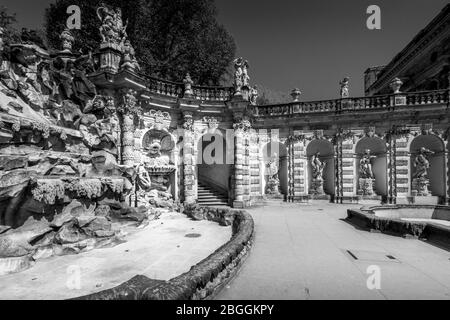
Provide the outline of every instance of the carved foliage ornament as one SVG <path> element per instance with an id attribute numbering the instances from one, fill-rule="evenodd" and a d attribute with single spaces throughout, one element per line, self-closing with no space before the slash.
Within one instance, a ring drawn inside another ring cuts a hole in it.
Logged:
<path id="1" fill-rule="evenodd" d="M 136 97 L 136 91 L 131 89 L 120 90 L 121 100 L 121 102 L 118 107 L 117 110 L 119 113 L 126 114 L 134 115 L 138 116 L 142 114 L 142 109 L 137 98 Z"/>
<path id="2" fill-rule="evenodd" d="M 219 119 L 215 117 L 211 117 L 205 116 L 203 119 L 203 121 L 207 123 L 209 128 L 212 129 L 214 129 L 218 128 L 220 119 Z"/>

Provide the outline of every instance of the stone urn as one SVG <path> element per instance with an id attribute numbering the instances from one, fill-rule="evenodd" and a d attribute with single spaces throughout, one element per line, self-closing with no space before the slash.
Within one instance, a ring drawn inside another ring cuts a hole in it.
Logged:
<path id="1" fill-rule="evenodd" d="M 390 84 L 390 88 L 391 88 L 394 94 L 398 94 L 402 92 L 400 90 L 403 83 L 399 78 L 396 78 L 392 80 Z"/>

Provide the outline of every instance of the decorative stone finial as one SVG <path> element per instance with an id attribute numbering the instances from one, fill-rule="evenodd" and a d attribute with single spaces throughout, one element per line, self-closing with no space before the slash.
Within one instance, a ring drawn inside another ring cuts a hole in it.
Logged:
<path id="1" fill-rule="evenodd" d="M 249 100 L 251 105 L 256 105 L 257 103 L 258 94 L 258 90 L 257 85 L 254 85 L 250 90 Z"/>
<path id="2" fill-rule="evenodd" d="M 390 84 L 390 88 L 392 89 L 394 94 L 398 94 L 402 92 L 400 90 L 403 83 L 400 79 L 396 77 L 396 78 L 393 79 Z"/>
<path id="3" fill-rule="evenodd" d="M 191 96 L 193 95 L 192 84 L 193 86 L 193 81 L 191 78 L 189 73 L 188 72 L 183 80 L 184 86 L 184 96 Z"/>
<path id="4" fill-rule="evenodd" d="M 298 102 L 302 93 L 298 88 L 294 88 L 291 92 L 291 96 L 292 96 L 294 102 Z"/>
<path id="5" fill-rule="evenodd" d="M 75 40 L 70 30 L 69 29 L 65 29 L 60 35 L 60 39 L 62 42 L 62 47 L 63 51 L 70 52 L 72 51 L 72 47 Z"/>
<path id="6" fill-rule="evenodd" d="M 349 96 L 349 82 L 350 78 L 349 77 L 345 77 L 340 83 L 340 96 L 342 99 L 350 97 Z"/>

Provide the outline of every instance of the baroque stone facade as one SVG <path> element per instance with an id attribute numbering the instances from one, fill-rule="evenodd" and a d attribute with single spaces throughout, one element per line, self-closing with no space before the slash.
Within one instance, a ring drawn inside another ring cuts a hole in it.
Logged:
<path id="1" fill-rule="evenodd" d="M 119 11 L 107 8 L 99 8 L 102 41 L 95 52 L 81 57 L 71 51 L 72 35 L 66 30 L 61 36 L 63 50 L 51 54 L 34 44 L 8 44 L 1 47 L 0 88 L 0 236 L 0 248 L 7 248 L 11 228 L 19 230 L 29 246 L 8 247 L 10 257 L 23 256 L 25 252 L 41 257 L 63 252 L 79 251 L 117 238 L 110 225 L 114 221 L 130 220 L 139 222 L 156 217 L 155 208 L 177 208 L 178 202 L 229 205 L 240 209 L 260 202 L 262 198 L 272 197 L 301 202 L 328 199 L 337 203 L 364 201 L 391 203 L 448 203 L 450 196 L 448 146 L 450 127 L 448 115 L 449 88 L 405 93 L 401 90 L 402 81 L 394 73 L 389 81 L 392 93 L 358 98 L 351 97 L 348 77 L 341 82 L 340 98 L 334 100 L 301 102 L 299 89 L 293 91 L 293 103 L 260 106 L 255 103 L 256 87 L 251 90 L 248 62 L 242 58 L 235 60 L 236 72 L 233 87 L 204 87 L 195 85 L 188 75 L 179 84 L 141 75 Z M 36 223 L 31 235 L 23 230 L 30 221 Z M 36 221 L 45 216 L 50 224 L 40 226 Z M 80 208 L 89 213 L 81 217 L 75 214 Z M 17 64 L 17 53 L 26 58 L 21 64 Z"/>

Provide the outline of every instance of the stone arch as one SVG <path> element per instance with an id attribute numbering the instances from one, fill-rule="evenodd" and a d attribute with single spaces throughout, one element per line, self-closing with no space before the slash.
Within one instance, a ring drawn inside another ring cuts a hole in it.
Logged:
<path id="1" fill-rule="evenodd" d="M 278 156 L 279 164 L 279 170 L 278 174 L 280 182 L 280 191 L 285 197 L 288 193 L 288 154 L 286 145 L 279 140 L 274 140 L 264 144 L 260 150 L 260 159 L 262 159 L 262 165 L 264 166 L 262 169 L 263 176 L 261 180 L 263 189 L 263 194 L 268 194 L 266 193 L 268 178 L 269 178 L 268 173 L 269 168 L 267 166 L 269 160 L 273 158 L 275 155 Z"/>
<path id="2" fill-rule="evenodd" d="M 439 136 L 432 134 L 427 135 L 419 135 L 412 140 L 409 147 L 411 156 L 410 161 L 411 182 L 413 182 L 416 175 L 416 168 L 414 164 L 415 159 L 419 152 L 420 148 L 424 147 L 435 153 L 427 156 L 430 166 L 428 170 L 427 176 L 429 180 L 429 188 L 431 195 L 436 196 L 445 197 L 445 192 L 446 188 L 445 183 L 446 179 L 445 178 L 446 172 L 445 167 L 445 143 Z"/>
<path id="3" fill-rule="evenodd" d="M 360 170 L 359 169 L 359 164 L 361 157 L 365 150 L 369 149 L 371 154 L 377 157 L 372 161 L 372 170 L 375 177 L 374 187 L 376 195 L 387 196 L 388 192 L 387 165 L 387 149 L 385 140 L 378 137 L 364 137 L 357 141 L 355 146 L 356 164 L 356 181 L 359 181 Z"/>
<path id="4" fill-rule="evenodd" d="M 323 173 L 323 177 L 324 181 L 323 186 L 325 194 L 330 195 L 335 195 L 335 167 L 334 148 L 333 144 L 329 141 L 324 139 L 315 139 L 307 143 L 306 149 L 306 153 L 308 161 L 307 171 L 308 173 L 308 194 L 309 192 L 309 185 L 310 187 L 313 179 L 312 174 L 311 158 L 316 152 L 320 152 L 320 160 L 326 163 Z"/>
<path id="5" fill-rule="evenodd" d="M 229 147 L 226 140 L 226 135 L 224 131 L 216 128 L 216 129 L 207 130 L 196 139 L 195 147 L 196 149 L 196 155 L 197 179 L 201 182 L 212 187 L 228 193 L 231 186 L 230 178 L 232 173 L 231 170 L 234 159 L 234 155 L 232 151 Z"/>

